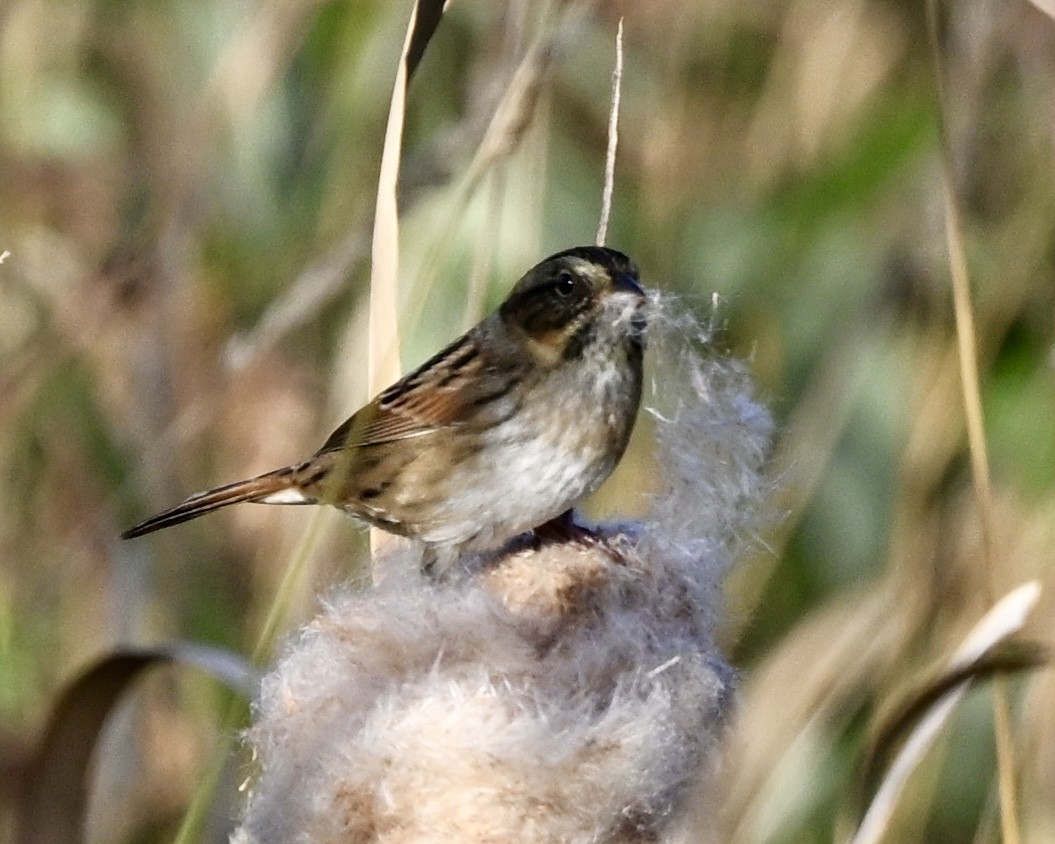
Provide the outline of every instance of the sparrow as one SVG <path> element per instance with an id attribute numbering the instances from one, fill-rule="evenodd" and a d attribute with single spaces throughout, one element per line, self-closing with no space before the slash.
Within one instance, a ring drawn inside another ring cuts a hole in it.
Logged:
<path id="1" fill-rule="evenodd" d="M 496 311 L 364 406 L 334 431 L 318 451 L 305 461 L 194 495 L 122 533 L 128 540 L 238 502 L 332 505 L 373 526 L 423 543 L 427 553 L 453 554 L 496 547 L 509 538 L 546 525 L 572 524 L 568 511 L 609 477 L 627 446 L 641 399 L 646 299 L 636 267 L 627 256 L 611 248 L 587 246 L 560 251 L 528 270 Z"/>

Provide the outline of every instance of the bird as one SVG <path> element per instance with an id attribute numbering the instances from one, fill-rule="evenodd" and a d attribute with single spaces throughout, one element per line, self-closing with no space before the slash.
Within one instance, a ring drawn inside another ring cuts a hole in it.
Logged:
<path id="1" fill-rule="evenodd" d="M 584 246 L 559 251 L 525 272 L 496 311 L 381 393 L 338 427 L 315 453 L 301 462 L 199 493 L 121 533 L 129 540 L 239 502 L 332 505 L 375 527 L 423 543 L 427 559 L 495 548 L 514 536 L 535 530 L 552 535 L 572 526 L 571 508 L 607 480 L 625 451 L 641 401 L 647 298 L 636 265 L 624 254 L 608 247 Z"/>

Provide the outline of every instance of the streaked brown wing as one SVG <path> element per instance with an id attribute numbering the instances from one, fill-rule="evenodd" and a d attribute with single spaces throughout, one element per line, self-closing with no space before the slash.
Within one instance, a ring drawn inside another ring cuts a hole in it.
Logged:
<path id="1" fill-rule="evenodd" d="M 465 402 L 465 390 L 482 368 L 481 357 L 470 335 L 465 335 L 386 390 L 337 428 L 319 450 L 319 454 L 348 447 L 370 446 L 421 436 L 452 425 L 461 417 Z"/>

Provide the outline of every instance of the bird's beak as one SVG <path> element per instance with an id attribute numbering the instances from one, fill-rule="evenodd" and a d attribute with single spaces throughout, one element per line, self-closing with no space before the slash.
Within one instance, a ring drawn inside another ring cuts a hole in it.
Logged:
<path id="1" fill-rule="evenodd" d="M 631 293 L 641 298 L 645 298 L 644 291 L 635 279 L 627 273 L 616 273 L 613 283 L 613 289 L 618 292 L 622 292 Z"/>

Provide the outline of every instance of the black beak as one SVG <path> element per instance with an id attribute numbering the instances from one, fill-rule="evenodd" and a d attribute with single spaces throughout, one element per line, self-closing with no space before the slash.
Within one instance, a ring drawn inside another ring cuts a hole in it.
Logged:
<path id="1" fill-rule="evenodd" d="M 616 273 L 613 282 L 614 291 L 632 293 L 642 298 L 645 298 L 645 292 L 634 277 L 625 273 Z"/>

